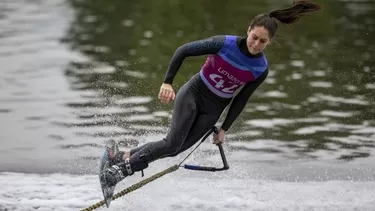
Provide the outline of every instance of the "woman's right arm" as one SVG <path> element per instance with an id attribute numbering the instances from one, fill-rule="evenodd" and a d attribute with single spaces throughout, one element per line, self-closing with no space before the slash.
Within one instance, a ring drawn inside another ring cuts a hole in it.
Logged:
<path id="1" fill-rule="evenodd" d="M 225 35 L 219 35 L 208 38 L 187 43 L 179 47 L 175 52 L 171 60 L 164 80 L 164 84 L 172 84 L 175 77 L 185 58 L 191 56 L 197 56 L 210 54 L 214 54 L 218 53 L 223 46 L 225 41 Z"/>

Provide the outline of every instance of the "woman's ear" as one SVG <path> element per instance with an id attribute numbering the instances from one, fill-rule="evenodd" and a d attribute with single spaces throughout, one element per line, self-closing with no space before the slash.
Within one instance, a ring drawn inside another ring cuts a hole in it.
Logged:
<path id="1" fill-rule="evenodd" d="M 251 35 L 250 34 L 251 28 L 249 25 L 247 32 L 247 36 Z"/>

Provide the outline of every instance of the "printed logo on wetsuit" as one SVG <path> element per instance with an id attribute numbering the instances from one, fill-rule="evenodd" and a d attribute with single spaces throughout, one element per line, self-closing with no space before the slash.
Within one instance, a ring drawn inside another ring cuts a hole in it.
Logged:
<path id="1" fill-rule="evenodd" d="M 249 81 L 254 79 L 253 75 L 252 75 L 251 71 L 247 71 L 241 70 L 233 66 L 218 55 L 210 55 L 207 59 L 202 69 L 201 74 L 203 80 L 211 90 L 219 96 L 228 98 L 233 96 L 234 92 L 241 86 L 245 84 Z"/>
<path id="2" fill-rule="evenodd" d="M 219 67 L 218 72 L 219 73 L 213 73 L 209 74 L 209 79 L 214 83 L 214 87 L 219 90 L 226 93 L 234 93 L 238 87 L 243 85 L 246 83 L 242 81 L 241 81 L 229 73 L 221 67 Z"/>

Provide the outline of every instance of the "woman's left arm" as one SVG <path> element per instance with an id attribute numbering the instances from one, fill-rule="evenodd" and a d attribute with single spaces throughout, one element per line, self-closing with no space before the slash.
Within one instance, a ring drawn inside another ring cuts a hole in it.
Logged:
<path id="1" fill-rule="evenodd" d="M 234 98 L 231 104 L 227 115 L 221 127 L 222 130 L 227 131 L 242 111 L 247 103 L 248 100 L 256 89 L 260 86 L 266 78 L 268 74 L 268 67 L 265 72 L 254 81 L 246 84 L 244 86 L 241 90 Z"/>

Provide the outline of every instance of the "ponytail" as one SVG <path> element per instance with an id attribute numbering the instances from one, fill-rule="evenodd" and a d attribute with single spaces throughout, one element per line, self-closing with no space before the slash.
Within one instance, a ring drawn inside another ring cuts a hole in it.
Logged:
<path id="1" fill-rule="evenodd" d="M 287 8 L 283 9 L 278 9 L 270 11 L 268 14 L 259 14 L 251 21 L 250 25 L 250 29 L 252 29 L 256 26 L 264 27 L 268 30 L 270 38 L 273 38 L 275 35 L 278 27 L 277 20 L 285 24 L 291 24 L 296 22 L 301 19 L 301 17 L 308 14 L 322 9 L 322 6 L 313 2 L 309 0 L 295 0 L 291 6 Z"/>
<path id="2" fill-rule="evenodd" d="M 319 10 L 323 7 L 311 1 L 307 0 L 295 0 L 290 8 L 280 9 L 273 10 L 268 13 L 268 16 L 276 19 L 282 23 L 287 24 L 291 24 L 298 21 L 303 16 L 309 13 L 311 13 Z"/>

